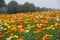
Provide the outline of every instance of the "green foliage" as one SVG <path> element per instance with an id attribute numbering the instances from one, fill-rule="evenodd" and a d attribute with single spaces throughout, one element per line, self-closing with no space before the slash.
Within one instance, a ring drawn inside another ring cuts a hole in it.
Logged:
<path id="1" fill-rule="evenodd" d="M 22 5 L 20 4 L 19 6 L 18 3 L 16 1 L 12 1 L 7 5 L 8 13 L 14 13 L 27 12 L 33 12 L 40 11 L 40 8 L 35 6 L 33 3 L 31 3 L 27 2 Z"/>
<path id="2" fill-rule="evenodd" d="M 6 5 L 4 0 L 0 0 L 0 7 L 5 7 Z"/>
<path id="3" fill-rule="evenodd" d="M 13 1 L 12 1 L 7 5 L 8 13 L 17 13 L 18 11 L 17 12 L 18 6 L 19 6 L 17 2 Z"/>
<path id="4" fill-rule="evenodd" d="M 26 2 L 26 3 L 23 4 L 25 5 L 19 5 L 18 10 L 18 12 L 33 12 L 40 11 L 40 8 L 35 6 L 33 3 Z"/>

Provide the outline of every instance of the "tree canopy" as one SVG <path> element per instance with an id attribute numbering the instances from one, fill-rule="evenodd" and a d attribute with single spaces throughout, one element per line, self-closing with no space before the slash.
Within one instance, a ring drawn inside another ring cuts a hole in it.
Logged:
<path id="1" fill-rule="evenodd" d="M 18 4 L 16 1 L 10 1 L 12 2 L 8 3 L 7 7 L 8 11 L 8 13 L 17 13 L 19 11 L 17 9 L 19 5 Z"/>
<path id="2" fill-rule="evenodd" d="M 5 7 L 6 5 L 4 0 L 0 0 L 0 7 Z"/>

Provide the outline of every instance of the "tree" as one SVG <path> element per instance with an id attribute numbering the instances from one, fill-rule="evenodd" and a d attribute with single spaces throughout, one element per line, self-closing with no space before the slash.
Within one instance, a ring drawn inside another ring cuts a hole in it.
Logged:
<path id="1" fill-rule="evenodd" d="M 48 11 L 49 8 L 43 7 L 42 6 L 41 11 Z"/>
<path id="2" fill-rule="evenodd" d="M 18 12 L 21 13 L 19 12 L 23 12 L 24 9 L 22 4 L 20 4 L 18 8 Z"/>
<path id="3" fill-rule="evenodd" d="M 8 13 L 17 13 L 18 12 L 18 8 L 19 6 L 17 2 L 15 1 L 10 1 L 12 2 L 8 3 L 7 7 L 8 11 Z"/>
<path id="4" fill-rule="evenodd" d="M 32 2 L 30 5 L 30 12 L 36 12 L 36 7 Z"/>
<path id="5" fill-rule="evenodd" d="M 36 10 L 36 8 L 34 4 L 32 3 L 30 3 L 26 2 L 23 6 L 24 10 L 22 11 L 27 12 L 35 12 Z"/>
<path id="6" fill-rule="evenodd" d="M 36 7 L 36 11 L 41 11 L 40 7 Z"/>
<path id="7" fill-rule="evenodd" d="M 4 0 L 0 0 L 0 8 L 7 6 L 6 5 Z"/>
<path id="8" fill-rule="evenodd" d="M 6 5 L 4 0 L 0 0 L 0 13 L 6 13 L 7 9 L 6 11 Z"/>
<path id="9" fill-rule="evenodd" d="M 30 10 L 30 5 L 27 1 L 23 6 L 24 9 L 22 10 L 25 12 L 29 12 Z"/>

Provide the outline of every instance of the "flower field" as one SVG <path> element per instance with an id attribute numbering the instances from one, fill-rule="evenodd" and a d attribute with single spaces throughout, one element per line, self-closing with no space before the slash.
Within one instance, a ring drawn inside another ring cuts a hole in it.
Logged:
<path id="1" fill-rule="evenodd" d="M 60 40 L 60 11 L 55 12 L 55 11 L 51 12 L 40 12 L 26 13 L 22 13 L 12 14 L 8 14 L 0 15 L 0 40 Z"/>

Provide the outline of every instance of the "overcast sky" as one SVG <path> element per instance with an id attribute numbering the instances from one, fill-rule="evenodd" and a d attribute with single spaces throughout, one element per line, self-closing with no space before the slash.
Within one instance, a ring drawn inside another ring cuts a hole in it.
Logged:
<path id="1" fill-rule="evenodd" d="M 57 9 L 60 9 L 60 0 L 14 0 L 16 1 L 20 4 L 24 4 L 26 2 L 34 3 L 36 6 L 43 7 L 52 8 L 55 9 L 53 8 Z M 7 4 L 12 0 L 5 0 L 6 4 Z"/>

